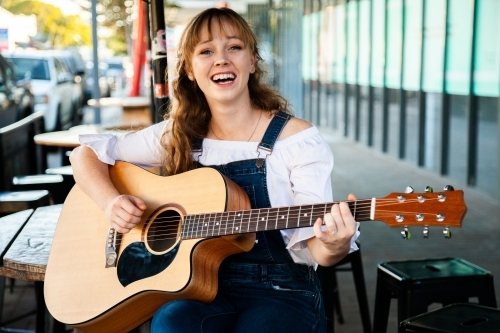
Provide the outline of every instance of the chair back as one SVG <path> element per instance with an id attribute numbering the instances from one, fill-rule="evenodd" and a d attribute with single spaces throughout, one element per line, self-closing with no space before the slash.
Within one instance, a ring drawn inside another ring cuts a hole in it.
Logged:
<path id="1" fill-rule="evenodd" d="M 39 173 L 43 173 L 47 165 L 45 152 L 35 144 L 33 137 L 43 131 L 44 125 L 43 114 L 40 112 L 36 112 L 10 125 L 0 128 L 0 191 L 10 191 L 12 186 L 12 178 L 17 175 L 30 175 Z"/>

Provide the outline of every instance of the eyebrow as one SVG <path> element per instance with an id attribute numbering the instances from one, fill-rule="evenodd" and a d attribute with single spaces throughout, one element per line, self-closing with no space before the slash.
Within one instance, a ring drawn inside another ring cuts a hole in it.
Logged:
<path id="1" fill-rule="evenodd" d="M 209 39 L 198 43 L 196 46 L 197 46 L 208 43 L 214 39 Z M 243 41 L 242 39 L 236 36 L 227 36 L 226 38 L 231 40 L 232 39 L 237 39 L 241 41 Z"/>

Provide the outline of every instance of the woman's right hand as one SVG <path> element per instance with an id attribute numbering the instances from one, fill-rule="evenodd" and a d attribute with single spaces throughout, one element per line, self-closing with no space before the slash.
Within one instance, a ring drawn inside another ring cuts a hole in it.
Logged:
<path id="1" fill-rule="evenodd" d="M 143 213 L 146 208 L 144 201 L 139 198 L 129 195 L 120 195 L 113 198 L 107 205 L 105 209 L 105 214 L 111 226 L 118 232 L 123 233 L 127 233 L 140 223 Z"/>

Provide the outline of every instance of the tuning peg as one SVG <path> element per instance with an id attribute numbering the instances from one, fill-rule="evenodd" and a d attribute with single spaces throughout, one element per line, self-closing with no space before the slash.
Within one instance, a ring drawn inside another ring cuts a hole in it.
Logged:
<path id="1" fill-rule="evenodd" d="M 411 238 L 411 234 L 408 229 L 409 228 L 404 228 L 403 232 L 402 230 L 401 232 L 401 236 L 402 234 L 403 239 L 407 240 Z"/>
<path id="2" fill-rule="evenodd" d="M 429 235 L 429 229 L 428 227 L 424 227 L 423 231 L 423 235 L 424 239 L 428 239 Z"/>
<path id="3" fill-rule="evenodd" d="M 450 228 L 445 228 L 443 231 L 444 236 L 446 239 L 450 239 L 452 234 L 451 235 L 451 231 Z"/>
<path id="4" fill-rule="evenodd" d="M 447 185 L 444 187 L 444 191 L 454 191 L 454 187 L 451 185 Z"/>
<path id="5" fill-rule="evenodd" d="M 414 190 L 411 186 L 407 186 L 405 190 L 405 193 L 413 193 L 414 191 Z"/>
<path id="6" fill-rule="evenodd" d="M 427 193 L 433 193 L 433 188 L 430 186 L 426 186 L 425 191 Z"/>

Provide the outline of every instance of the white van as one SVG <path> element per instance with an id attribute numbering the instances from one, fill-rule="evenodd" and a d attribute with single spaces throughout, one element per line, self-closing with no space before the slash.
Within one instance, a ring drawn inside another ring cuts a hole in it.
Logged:
<path id="1" fill-rule="evenodd" d="M 4 57 L 10 59 L 15 65 L 18 79 L 29 79 L 35 96 L 35 112 L 42 111 L 44 115 L 45 125 L 46 132 L 67 129 L 73 125 L 73 121 L 77 112 L 79 101 L 75 100 L 74 88 L 75 84 L 74 77 L 69 71 L 64 62 L 60 59 L 51 51 L 34 50 L 32 51 L 9 53 L 2 54 Z"/>

